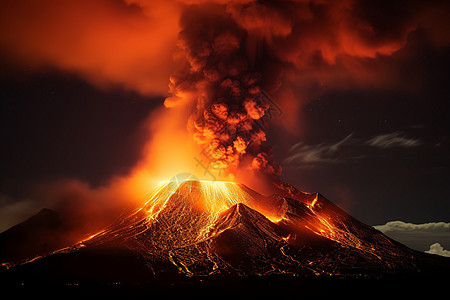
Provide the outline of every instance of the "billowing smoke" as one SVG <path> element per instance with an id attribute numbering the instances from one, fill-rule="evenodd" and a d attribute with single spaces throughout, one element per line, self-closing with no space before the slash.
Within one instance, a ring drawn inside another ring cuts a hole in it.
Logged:
<path id="1" fill-rule="evenodd" d="M 156 180 L 168 179 L 180 172 L 192 172 L 200 167 L 228 178 L 245 171 L 252 175 L 278 176 L 281 171 L 271 156 L 268 129 L 274 126 L 296 134 L 301 128 L 301 107 L 315 94 L 329 90 L 363 87 L 409 89 L 420 86 L 420 79 L 416 81 L 399 66 L 406 66 L 416 59 L 416 53 L 407 47 L 414 35 L 431 47 L 440 48 L 450 46 L 449 1 L 425 1 L 309 0 L 77 0 L 53 1 L 3 0 L 0 5 L 0 51 L 3 62 L 8 62 L 9 68 L 17 67 L 40 71 L 49 68 L 76 74 L 101 89 L 117 86 L 147 95 L 166 97 L 165 108 L 152 113 L 147 124 L 150 132 L 142 157 L 127 177 L 113 179 L 96 191 L 87 185 L 61 185 L 62 191 L 54 197 L 76 190 L 84 192 L 71 194 L 87 199 L 112 199 L 118 189 L 122 198 L 139 198 L 153 183 L 149 178 Z"/>
<path id="2" fill-rule="evenodd" d="M 352 67 L 343 68 L 342 60 L 350 66 L 364 59 L 375 59 L 379 56 L 388 56 L 402 48 L 406 43 L 408 34 L 416 27 L 410 20 L 393 24 L 387 31 L 382 31 L 369 21 L 362 18 L 365 14 L 354 0 L 339 1 L 210 1 L 217 4 L 194 1 L 201 4 L 186 6 L 183 10 L 180 23 L 181 30 L 178 36 L 176 58 L 177 69 L 170 79 L 170 92 L 172 96 L 166 99 L 166 106 L 172 107 L 188 99 L 195 101 L 188 123 L 189 131 L 200 146 L 206 168 L 219 174 L 223 172 L 231 177 L 239 169 L 250 169 L 261 174 L 279 175 L 281 170 L 272 159 L 270 148 L 266 147 L 268 120 L 274 109 L 283 111 L 282 107 L 286 105 L 288 113 L 285 118 L 298 119 L 298 111 L 292 115 L 292 108 L 302 100 L 284 96 L 279 90 L 289 93 L 287 83 L 299 81 L 308 71 L 309 80 L 338 82 L 342 76 L 358 78 L 352 75 Z M 273 101 L 271 95 L 276 95 L 277 99 Z M 278 101 L 282 104 L 275 108 Z"/>
<path id="3" fill-rule="evenodd" d="M 179 101 L 185 101 L 183 95 L 190 94 L 195 98 L 195 107 L 189 118 L 189 129 L 194 139 L 201 147 L 201 154 L 205 159 L 206 167 L 217 173 L 224 173 L 232 176 L 238 167 L 252 168 L 267 174 L 278 175 L 280 170 L 271 159 L 270 149 L 263 146 L 267 138 L 263 119 L 270 109 L 271 104 L 264 92 L 265 87 L 262 73 L 257 64 L 251 64 L 246 42 L 248 38 L 248 32 L 233 19 L 223 6 L 195 6 L 186 10 L 181 20 L 182 29 L 178 39 L 180 66 L 170 78 L 170 90 L 173 96 L 166 100 L 166 106 L 174 106 Z"/>

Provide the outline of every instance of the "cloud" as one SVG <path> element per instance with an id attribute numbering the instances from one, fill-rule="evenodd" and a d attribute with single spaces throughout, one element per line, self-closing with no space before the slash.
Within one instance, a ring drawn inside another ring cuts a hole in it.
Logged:
<path id="1" fill-rule="evenodd" d="M 431 245 L 429 250 L 424 252 L 426 252 L 426 253 L 439 255 L 447 257 L 450 257 L 450 251 L 448 250 L 444 250 L 444 249 L 439 243 L 435 243 Z"/>
<path id="2" fill-rule="evenodd" d="M 298 71 L 296 84 L 308 79 L 338 87 L 368 85 L 382 87 L 394 85 L 404 77 L 397 73 L 399 60 L 385 60 L 390 56 L 398 56 L 400 50 L 404 49 L 412 32 L 420 28 L 435 47 L 446 47 L 450 42 L 449 18 L 446 13 L 449 5 L 442 1 L 427 1 L 426 5 L 422 3 L 397 1 L 381 4 L 377 2 L 352 0 L 332 1 L 315 0 L 267 1 L 245 0 L 234 1 L 226 0 L 71 0 L 61 1 L 45 0 L 37 1 L 15 0 L 2 0 L 0 12 L 0 49 L 3 55 L 28 68 L 52 67 L 65 71 L 74 72 L 91 82 L 101 85 L 115 84 L 147 94 L 166 94 L 168 79 L 172 70 L 172 61 L 182 16 L 185 12 L 200 6 L 211 8 L 214 4 L 223 8 L 224 15 L 231 17 L 234 23 L 246 32 L 249 37 L 245 44 L 253 61 L 263 52 L 257 49 L 263 44 L 271 60 L 276 59 Z M 267 66 L 268 73 L 277 74 L 273 66 Z M 405 85 L 412 86 L 408 80 Z"/>
<path id="3" fill-rule="evenodd" d="M 167 86 L 173 63 L 173 51 L 179 28 L 179 7 L 172 1 L 155 0 L 139 4 L 135 1 L 85 0 L 73 0 L 57 1 L 47 0 L 37 1 L 15 0 L 6 0 L 1 2 L 0 15 L 0 52 L 10 62 L 29 69 L 54 68 L 76 74 L 99 87 L 105 88 L 116 85 L 148 95 L 167 95 Z"/>
<path id="4" fill-rule="evenodd" d="M 371 147 L 379 149 L 406 148 L 418 147 L 424 144 L 418 139 L 406 138 L 402 132 L 398 131 L 390 133 L 377 135 L 367 140 L 359 138 L 355 138 L 352 133 L 336 143 L 322 143 L 315 145 L 306 145 L 300 142 L 291 147 L 290 151 L 292 154 L 284 160 L 283 164 L 293 165 L 297 167 L 313 166 L 317 164 L 332 164 L 357 161 L 367 156 L 367 147 Z M 354 146 L 350 150 L 349 146 Z"/>
<path id="5" fill-rule="evenodd" d="M 284 160 L 284 163 L 299 166 L 312 166 L 319 163 L 329 163 L 333 164 L 338 163 L 351 159 L 357 159 L 357 157 L 351 157 L 353 158 L 345 157 L 347 158 L 339 157 L 339 152 L 342 148 L 358 141 L 352 137 L 354 133 L 351 133 L 341 140 L 337 142 L 332 144 L 306 145 L 300 142 L 291 147 L 290 152 L 296 152 Z"/>
<path id="6" fill-rule="evenodd" d="M 390 221 L 383 225 L 378 225 L 373 227 L 390 237 L 416 250 L 423 251 L 427 250 L 430 244 L 438 242 L 443 245 L 446 246 L 450 245 L 450 223 L 442 222 L 434 222 L 419 224 L 410 223 L 401 221 Z"/>
<path id="7" fill-rule="evenodd" d="M 383 148 L 388 148 L 401 147 L 408 148 L 420 146 L 422 143 L 420 140 L 409 138 L 404 137 L 402 132 L 397 131 L 395 132 L 386 134 L 382 134 L 374 137 L 367 141 L 366 144 L 374 147 Z"/>
<path id="8" fill-rule="evenodd" d="M 416 232 L 445 232 L 450 234 L 450 223 L 440 222 L 433 222 L 429 223 L 417 224 L 409 223 L 401 221 L 390 221 L 383 225 L 373 226 L 378 230 L 384 233 L 403 231 Z"/>

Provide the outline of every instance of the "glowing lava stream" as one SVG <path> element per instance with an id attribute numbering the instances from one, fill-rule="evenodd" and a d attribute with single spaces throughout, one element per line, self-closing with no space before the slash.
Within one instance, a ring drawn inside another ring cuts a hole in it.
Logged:
<path id="1" fill-rule="evenodd" d="M 241 203 L 256 209 L 257 201 L 237 183 L 228 181 L 214 181 L 174 180 L 172 181 L 161 181 L 153 190 L 150 197 L 141 207 L 130 214 L 122 218 L 115 224 L 81 241 L 77 246 L 82 247 L 87 243 L 93 243 L 119 235 L 131 237 L 143 233 L 153 225 L 163 227 L 166 233 L 165 244 L 170 237 L 180 247 L 197 242 L 209 237 L 211 227 L 223 212 L 234 205 Z M 151 237 L 157 241 L 163 244 L 162 237 Z"/>
<path id="2" fill-rule="evenodd" d="M 83 247 L 90 243 L 102 243 L 120 236 L 126 239 L 141 235 L 140 242 L 145 249 L 152 249 L 169 250 L 197 243 L 221 232 L 222 231 L 211 231 L 214 225 L 224 211 L 239 203 L 244 204 L 262 214 L 271 221 L 278 224 L 283 220 L 288 223 L 290 222 L 283 209 L 273 211 L 263 203 L 266 197 L 255 192 L 251 192 L 239 183 L 227 181 L 218 181 L 175 180 L 171 181 L 161 181 L 155 188 L 148 200 L 139 208 L 120 219 L 113 225 L 81 241 L 76 247 Z M 303 226 L 314 233 L 339 243 L 345 246 L 357 248 L 363 251 L 373 253 L 372 249 L 362 244 L 360 240 L 346 228 L 345 224 L 338 219 L 334 221 L 320 211 L 322 206 L 317 193 L 315 197 L 310 203 L 303 203 L 307 208 L 312 219 L 306 222 L 294 223 L 294 226 Z M 343 228 L 338 228 L 335 222 L 339 222 Z"/>
<path id="3" fill-rule="evenodd" d="M 227 181 L 198 181 L 188 180 L 161 181 L 138 208 L 123 215 L 113 224 L 70 247 L 55 251 L 49 254 L 74 252 L 85 246 L 106 245 L 119 245 L 137 251 L 150 259 L 167 254 L 169 260 L 179 268 L 181 264 L 186 272 L 191 273 L 184 264 L 197 260 L 198 252 L 183 252 L 191 246 L 201 252 L 196 245 L 211 238 L 220 237 L 221 233 L 238 225 L 233 221 L 236 215 L 224 212 L 240 203 L 258 212 L 277 225 L 287 235 L 277 236 L 273 240 L 283 241 L 295 248 L 298 241 L 311 239 L 307 234 L 303 236 L 305 228 L 315 234 L 337 243 L 348 249 L 357 249 L 382 260 L 381 252 L 359 238 L 365 231 L 360 232 L 347 226 L 353 223 L 347 221 L 347 216 L 342 214 L 335 208 L 324 199 L 312 194 L 306 194 L 307 198 L 291 198 L 264 196 L 239 183 Z M 260 217 L 247 219 L 256 222 L 255 226 L 265 232 L 272 232 L 273 228 L 268 221 L 262 221 L 261 216 L 255 212 Z M 291 257 L 285 253 L 283 246 L 280 250 L 284 256 Z M 39 256 L 24 262 L 30 262 L 43 256 Z M 378 239 L 387 245 L 385 238 Z M 251 237 L 247 242 L 251 243 L 255 241 Z M 245 226 L 241 226 L 245 236 Z M 258 249 L 258 241 L 254 246 Z M 213 259 L 213 265 L 218 262 Z M 175 253 L 182 255 L 177 257 Z"/>
<path id="4" fill-rule="evenodd" d="M 219 214 L 223 211 L 238 203 L 247 203 L 249 195 L 242 190 L 239 185 L 233 182 L 217 181 L 195 181 L 199 185 L 198 187 L 193 184 L 185 184 L 189 181 L 161 181 L 157 187 L 157 191 L 144 205 L 140 210 L 144 209 L 149 214 L 147 218 L 155 219 L 159 213 L 165 206 L 168 200 L 177 192 L 182 192 L 190 194 L 195 193 L 194 189 L 198 188 L 202 194 L 202 199 L 196 199 L 195 203 L 202 200 L 203 203 L 197 203 L 198 208 L 202 208 L 212 215 Z"/>
<path id="5" fill-rule="evenodd" d="M 182 212 L 174 213 L 172 222 L 183 222 L 186 218 L 185 213 L 191 214 L 195 221 L 200 227 L 186 233 L 197 236 L 191 236 L 191 241 L 196 242 L 208 237 L 209 229 L 215 222 L 222 212 L 238 203 L 242 203 L 249 204 L 250 195 L 244 192 L 238 184 L 233 182 L 217 181 L 187 181 L 172 181 L 160 182 L 156 192 L 144 205 L 142 209 L 147 213 L 146 219 L 150 222 L 156 220 L 162 211 L 167 207 L 169 202 L 175 202 L 177 198 L 181 198 L 182 202 L 177 205 L 184 207 L 192 207 L 194 210 L 186 209 L 182 209 Z M 197 227 L 191 223 L 186 225 L 192 227 Z"/>

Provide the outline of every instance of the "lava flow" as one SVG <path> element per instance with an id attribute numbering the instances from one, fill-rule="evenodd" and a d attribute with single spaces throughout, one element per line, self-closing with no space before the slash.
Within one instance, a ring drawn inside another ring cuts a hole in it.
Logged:
<path id="1" fill-rule="evenodd" d="M 287 274 L 303 276 L 376 276 L 398 272 L 417 272 L 415 252 L 391 240 L 376 230 L 356 220 L 320 195 L 301 192 L 286 183 L 279 183 L 277 193 L 268 196 L 262 195 L 242 184 L 226 181 L 176 180 L 161 182 L 143 203 L 138 208 L 123 215 L 112 225 L 84 239 L 73 246 L 52 252 L 23 262 L 15 268 L 26 270 L 30 265 L 42 265 L 49 269 L 56 259 L 58 266 L 63 260 L 69 274 L 73 274 L 80 256 L 92 268 L 103 259 L 109 259 L 112 252 L 114 259 L 125 260 L 125 265 L 115 267 L 121 271 L 116 275 L 122 279 L 135 273 L 136 263 L 143 273 L 139 275 L 140 279 L 149 277 L 153 280 L 182 278 L 208 275 L 239 276 L 278 274 Z"/>
<path id="2" fill-rule="evenodd" d="M 139 208 L 124 218 L 120 219 L 118 223 L 91 236 L 86 240 L 82 241 L 81 245 L 87 242 L 98 242 L 112 236 L 122 235 L 135 237 L 153 226 L 164 227 L 164 234 L 160 234 L 157 239 L 153 238 L 152 242 L 159 247 L 166 247 L 162 245 L 170 245 L 170 247 L 179 247 L 201 241 L 209 237 L 209 231 L 224 211 L 240 203 L 244 204 L 262 213 L 269 212 L 263 205 L 270 200 L 242 185 L 229 181 L 198 181 L 188 180 L 184 181 L 174 180 L 172 181 L 163 181 L 159 183 L 147 201 Z M 267 215 L 270 220 L 273 216 Z"/>
<path id="3" fill-rule="evenodd" d="M 377 278 L 399 274 L 415 274 L 443 263 L 430 255 L 412 250 L 355 219 L 319 194 L 302 192 L 285 183 L 277 182 L 275 194 L 263 195 L 238 182 L 188 180 L 161 181 L 137 208 L 125 213 L 109 226 L 66 248 L 42 253 L 28 259 L 1 264 L 8 269 L 4 275 L 14 283 L 26 281 L 59 283 L 76 282 L 150 282 L 177 283 L 200 278 L 239 278 L 251 276 L 281 275 L 306 277 Z"/>

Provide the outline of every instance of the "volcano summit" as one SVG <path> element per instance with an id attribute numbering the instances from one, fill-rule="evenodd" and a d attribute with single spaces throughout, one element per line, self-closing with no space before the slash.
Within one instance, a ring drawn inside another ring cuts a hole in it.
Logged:
<path id="1" fill-rule="evenodd" d="M 395 276 L 414 276 L 420 274 L 439 274 L 449 270 L 450 264 L 448 259 L 415 251 L 387 237 L 377 230 L 358 221 L 319 194 L 304 193 L 285 183 L 277 184 L 278 192 L 269 196 L 262 195 L 242 184 L 218 181 L 188 181 L 162 181 L 152 195 L 139 207 L 122 215 L 115 223 L 71 246 L 42 253 L 24 260 L 10 258 L 10 262 L 3 262 L 4 269 L 2 274 L 6 281 L 13 284 L 54 283 L 58 284 L 83 283 L 97 284 L 118 282 L 131 284 L 142 283 L 176 283 L 215 278 L 221 279 L 276 276 L 307 278 L 387 278 Z M 3 244 L 7 236 L 13 234 L 14 227 L 0 235 Z"/>

